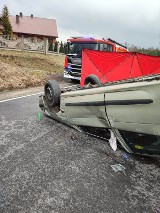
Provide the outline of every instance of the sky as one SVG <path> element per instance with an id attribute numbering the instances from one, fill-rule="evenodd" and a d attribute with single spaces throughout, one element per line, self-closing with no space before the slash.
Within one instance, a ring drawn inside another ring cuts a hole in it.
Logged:
<path id="1" fill-rule="evenodd" d="M 58 40 L 65 42 L 67 38 L 69 38 L 72 36 L 82 36 L 100 38 L 110 38 L 118 42 L 123 44 L 127 44 L 128 46 L 135 45 L 139 47 L 150 48 L 148 47 L 160 48 L 160 0 L 45 0 L 47 1 L 41 0 L 0 0 L 0 14 L 2 10 L 4 5 L 7 5 L 10 14 L 13 15 L 19 14 L 19 12 L 22 12 L 24 16 L 29 16 L 32 14 L 36 17 L 54 19 L 56 20 L 58 31 Z"/>

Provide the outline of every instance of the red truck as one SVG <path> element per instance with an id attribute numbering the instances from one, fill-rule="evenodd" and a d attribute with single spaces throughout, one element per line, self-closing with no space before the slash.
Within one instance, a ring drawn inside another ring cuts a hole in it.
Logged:
<path id="1" fill-rule="evenodd" d="M 75 37 L 73 37 L 67 40 L 66 49 L 66 54 L 64 68 L 64 78 L 68 78 L 72 80 L 80 80 L 81 78 L 82 58 L 82 50 L 85 49 L 102 51 L 107 52 L 128 52 L 127 47 L 109 38 L 107 39 L 101 39 L 101 40 L 93 38 Z"/>

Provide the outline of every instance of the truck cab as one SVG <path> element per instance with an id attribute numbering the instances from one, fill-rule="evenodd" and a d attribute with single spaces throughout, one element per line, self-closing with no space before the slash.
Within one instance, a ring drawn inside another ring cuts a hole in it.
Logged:
<path id="1" fill-rule="evenodd" d="M 106 40 L 104 39 L 98 40 L 100 39 L 90 38 L 77 37 L 73 37 L 67 40 L 66 49 L 66 54 L 64 68 L 64 78 L 79 80 L 81 79 L 81 75 L 82 59 L 82 50 L 85 49 L 95 50 L 109 52 L 128 52 L 127 47 L 126 47 L 119 43 L 111 39 L 110 38 Z"/>

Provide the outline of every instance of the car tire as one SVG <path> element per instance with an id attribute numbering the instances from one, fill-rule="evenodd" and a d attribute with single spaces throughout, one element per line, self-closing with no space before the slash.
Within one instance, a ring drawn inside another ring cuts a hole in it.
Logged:
<path id="1" fill-rule="evenodd" d="M 99 79 L 96 75 L 90 75 L 86 77 L 84 81 L 84 85 L 89 85 L 87 84 L 96 85 L 100 86 L 101 84 L 100 80 Z"/>
<path id="2" fill-rule="evenodd" d="M 46 102 L 49 107 L 53 107 L 60 106 L 60 98 L 61 90 L 57 82 L 58 81 L 52 80 L 48 80 L 45 85 L 44 90 L 44 91 Z"/>

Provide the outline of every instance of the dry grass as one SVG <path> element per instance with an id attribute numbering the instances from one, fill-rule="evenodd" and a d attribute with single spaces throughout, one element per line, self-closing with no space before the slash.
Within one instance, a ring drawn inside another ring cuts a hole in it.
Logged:
<path id="1" fill-rule="evenodd" d="M 44 82 L 48 79 L 50 75 L 63 73 L 63 69 L 64 57 L 63 55 L 47 55 L 35 53 L 20 52 L 14 51 L 8 51 L 0 50 L 0 91 L 7 90 L 24 88 L 34 86 L 38 86 L 44 84 Z"/>

